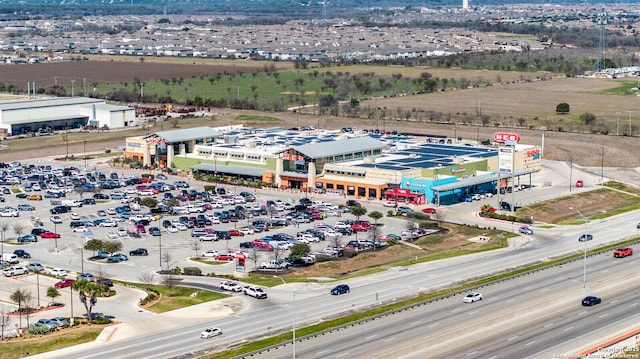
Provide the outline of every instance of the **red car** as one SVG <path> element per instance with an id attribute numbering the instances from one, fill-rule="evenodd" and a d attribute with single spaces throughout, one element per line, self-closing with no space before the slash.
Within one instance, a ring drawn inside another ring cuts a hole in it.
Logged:
<path id="1" fill-rule="evenodd" d="M 367 231 L 369 227 L 369 226 L 366 225 L 362 223 L 355 223 L 351 225 L 351 228 L 356 231 Z"/>
<path id="2" fill-rule="evenodd" d="M 41 233 L 40 237 L 43 238 L 60 238 L 60 234 L 51 232 L 46 231 L 48 232 L 45 232 Z"/>
<path id="3" fill-rule="evenodd" d="M 140 182 L 143 183 L 151 183 L 152 181 L 153 180 L 149 177 L 141 177 Z"/>
<path id="4" fill-rule="evenodd" d="M 57 288 L 64 288 L 72 286 L 75 281 L 74 279 L 66 278 L 55 283 L 54 286 Z"/>
<path id="5" fill-rule="evenodd" d="M 422 209 L 422 212 L 428 214 L 434 214 L 436 213 L 436 209 L 431 207 L 427 207 L 427 208 Z"/>
<path id="6" fill-rule="evenodd" d="M 228 232 L 230 236 L 244 236 L 244 232 L 243 234 L 241 231 L 234 229 L 232 229 L 228 231 Z"/>
<path id="7" fill-rule="evenodd" d="M 613 255 L 616 258 L 623 258 L 627 256 L 631 256 L 633 253 L 633 249 L 629 247 L 621 247 L 614 250 Z"/>
<path id="8" fill-rule="evenodd" d="M 583 187 L 584 185 L 584 184 L 583 180 L 579 179 L 578 181 L 577 179 L 575 186 L 578 187 Z"/>
<path id="9" fill-rule="evenodd" d="M 214 257 L 215 260 L 224 261 L 231 261 L 235 259 L 235 256 L 232 254 L 220 254 Z"/>

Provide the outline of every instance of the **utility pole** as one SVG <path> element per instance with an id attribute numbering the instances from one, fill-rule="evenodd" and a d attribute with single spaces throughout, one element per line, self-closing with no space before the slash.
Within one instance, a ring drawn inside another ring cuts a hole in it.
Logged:
<path id="1" fill-rule="evenodd" d="M 72 87 L 72 91 L 71 96 L 74 97 L 74 87 L 75 79 L 72 79 L 71 82 Z"/>
<path id="2" fill-rule="evenodd" d="M 632 136 L 632 132 L 631 117 L 633 113 L 633 110 L 627 110 L 627 111 L 629 118 L 629 125 L 628 136 L 630 137 Z"/>
<path id="3" fill-rule="evenodd" d="M 616 112 L 616 126 L 617 124 L 616 129 L 616 137 L 620 136 L 619 135 L 619 128 L 620 114 L 621 114 L 620 112 Z"/>

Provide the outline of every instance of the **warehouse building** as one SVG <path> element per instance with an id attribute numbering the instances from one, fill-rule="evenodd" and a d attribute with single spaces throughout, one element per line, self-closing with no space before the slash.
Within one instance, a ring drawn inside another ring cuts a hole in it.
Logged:
<path id="1" fill-rule="evenodd" d="M 73 97 L 71 98 L 24 98 L 0 100 L 0 136 L 5 137 L 19 135 L 26 135 L 81 128 L 85 126 L 92 126 L 96 128 L 105 128 L 112 129 L 133 126 L 135 119 L 134 109 L 126 106 L 118 106 L 107 104 L 104 100 L 82 97 Z"/>

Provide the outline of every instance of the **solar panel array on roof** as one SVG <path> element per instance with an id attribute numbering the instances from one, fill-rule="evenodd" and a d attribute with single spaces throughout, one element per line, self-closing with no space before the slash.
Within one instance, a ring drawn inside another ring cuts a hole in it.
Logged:
<path id="1" fill-rule="evenodd" d="M 446 145 L 442 144 L 424 143 L 417 145 L 415 143 L 401 142 L 396 144 L 407 147 L 393 152 L 393 157 L 384 154 L 378 158 L 378 163 L 357 164 L 356 166 L 371 168 L 378 168 L 392 170 L 404 170 L 412 168 L 434 168 L 440 166 L 448 166 L 452 164 L 456 158 L 463 159 L 471 158 L 482 159 L 490 157 L 497 156 L 497 150 L 481 147 Z"/>

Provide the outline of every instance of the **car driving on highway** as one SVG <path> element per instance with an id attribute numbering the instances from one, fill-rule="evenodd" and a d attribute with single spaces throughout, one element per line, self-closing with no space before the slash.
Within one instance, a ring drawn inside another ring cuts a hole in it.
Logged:
<path id="1" fill-rule="evenodd" d="M 482 300 L 483 299 L 482 294 L 475 292 L 471 292 L 473 293 L 469 293 L 463 298 L 463 302 L 466 303 L 471 303 Z"/>
<path id="2" fill-rule="evenodd" d="M 210 327 L 208 328 L 207 328 L 200 333 L 200 338 L 205 339 L 207 339 L 215 336 L 222 335 L 222 332 L 220 328 L 214 327 Z"/>

